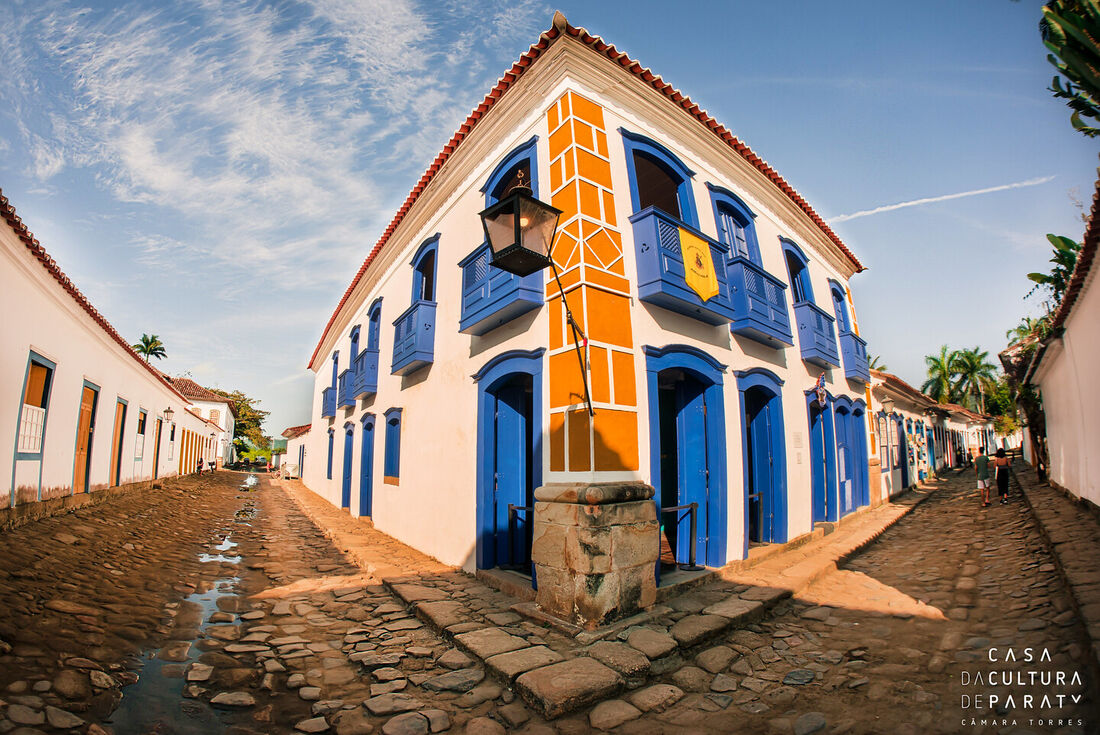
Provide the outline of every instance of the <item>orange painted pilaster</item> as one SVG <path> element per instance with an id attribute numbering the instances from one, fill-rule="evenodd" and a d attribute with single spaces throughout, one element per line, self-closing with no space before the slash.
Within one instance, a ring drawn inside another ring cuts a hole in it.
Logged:
<path id="1" fill-rule="evenodd" d="M 625 272 L 621 233 L 616 224 L 607 135 L 602 107 L 573 92 L 568 92 L 548 109 L 551 203 L 563 211 L 552 251 L 573 316 L 590 340 L 585 355 L 589 387 L 596 415 L 590 420 L 585 409 L 582 375 L 556 281 L 548 271 L 547 291 L 550 319 L 548 374 L 551 472 L 587 472 L 636 471 L 639 466 L 637 398 L 634 364 L 636 358 L 631 321 L 629 282 Z"/>

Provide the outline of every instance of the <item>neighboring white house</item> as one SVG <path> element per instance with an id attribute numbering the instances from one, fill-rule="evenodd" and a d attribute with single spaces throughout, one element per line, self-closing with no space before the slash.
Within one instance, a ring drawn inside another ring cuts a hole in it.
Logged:
<path id="1" fill-rule="evenodd" d="M 0 307 L 8 315 L 0 334 L 0 509 L 124 485 L 192 471 L 199 456 L 210 449 L 208 422 L 190 412 L 189 399 L 164 381 L 157 370 L 145 362 L 78 290 L 22 222 L 6 197 L 0 193 Z"/>
<path id="2" fill-rule="evenodd" d="M 282 432 L 282 436 L 287 440 L 286 452 L 283 456 L 281 467 L 285 477 L 301 478 L 306 459 L 307 451 L 306 447 L 311 426 L 309 423 L 301 426 L 291 427 Z"/>
<path id="3" fill-rule="evenodd" d="M 1052 484 L 1095 505 L 1100 505 L 1100 383 L 1097 379 L 1100 369 L 1100 289 L 1097 283 L 1100 266 L 1096 265 L 1100 226 L 1100 185 L 1099 183 L 1075 268 L 1064 296 L 1052 319 L 1053 336 L 1041 344 L 1030 367 L 1027 380 L 1040 388 L 1045 416 L 1047 450 L 1049 457 L 1048 475 Z"/>
<path id="4" fill-rule="evenodd" d="M 367 256 L 322 332 L 309 364 L 316 380 L 303 480 L 312 490 L 356 515 L 370 515 L 379 529 L 442 560 L 468 569 L 527 564 L 534 488 L 549 482 L 643 481 L 654 486 L 668 547 L 683 562 L 690 548 L 689 504 L 697 503 L 697 559 L 712 568 L 746 556 L 750 545 L 786 542 L 868 504 L 867 347 L 859 335 L 848 282 L 863 266 L 818 214 L 772 167 L 686 96 L 613 46 L 559 17 L 494 87 L 433 162 Z M 492 266 L 479 212 L 508 194 L 521 179 L 537 198 L 562 210 L 551 256 L 561 272 L 561 290 L 549 269 L 518 276 Z M 587 339 L 575 341 L 563 307 L 563 295 Z"/>
<path id="5" fill-rule="evenodd" d="M 165 376 L 166 380 L 192 402 L 192 412 L 207 420 L 212 425 L 210 430 L 214 433 L 213 440 L 213 451 L 206 459 L 215 459 L 219 468 L 235 460 L 235 450 L 233 442 L 236 414 L 234 405 L 231 400 L 200 385 L 190 378 Z"/>

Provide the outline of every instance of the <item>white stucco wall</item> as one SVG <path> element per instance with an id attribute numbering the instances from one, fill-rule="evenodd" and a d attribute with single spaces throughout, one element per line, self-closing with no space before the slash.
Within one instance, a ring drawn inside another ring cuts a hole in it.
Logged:
<path id="1" fill-rule="evenodd" d="M 728 500 L 727 559 L 740 559 L 744 545 L 743 463 L 740 398 L 734 371 L 765 367 L 783 379 L 783 410 L 787 441 L 788 537 L 811 531 L 811 490 L 806 392 L 821 371 L 801 361 L 798 344 L 780 352 L 731 334 L 728 326 L 712 327 L 685 316 L 642 304 L 637 298 L 635 250 L 629 221 L 632 205 L 624 149 L 618 130 L 621 125 L 663 141 L 697 174 L 692 182 L 701 231 L 717 239 L 717 231 L 706 182 L 713 182 L 737 192 L 757 215 L 755 222 L 764 268 L 786 284 L 788 276 L 778 237 L 795 240 L 807 255 L 815 302 L 831 314 L 828 278 L 845 284 L 848 278 L 813 247 L 820 233 L 805 220 L 778 214 L 734 175 L 730 161 L 710 150 L 701 155 L 694 144 L 677 145 L 675 131 L 652 126 L 586 86 L 571 80 L 544 97 L 495 147 L 494 154 L 477 163 L 448 199 L 414 232 L 401 230 L 386 246 L 333 328 L 339 338 L 327 341 L 317 360 L 311 432 L 308 436 L 304 483 L 336 505 L 340 504 L 344 425 L 354 425 L 351 513 L 359 513 L 361 418 L 367 411 L 376 415 L 374 455 L 373 520 L 377 528 L 448 563 L 474 567 L 475 543 L 477 427 L 476 418 L 478 387 L 470 377 L 492 358 L 508 350 L 530 350 L 547 346 L 548 312 L 544 306 L 480 337 L 459 334 L 461 271 L 456 264 L 484 240 L 478 213 L 486 205 L 479 189 L 504 155 L 536 134 L 541 199 L 549 200 L 549 152 L 544 112 L 568 86 L 604 106 L 618 227 L 623 236 L 626 276 L 632 281 L 632 321 L 639 422 L 639 471 L 626 473 L 599 473 L 600 480 L 635 478 L 650 482 L 650 447 L 644 346 L 686 345 L 700 348 L 727 366 L 724 384 Z M 389 374 L 394 338 L 393 320 L 409 306 L 413 273 L 409 261 L 422 242 L 436 232 L 440 233 L 436 282 L 435 363 L 404 378 Z M 339 370 L 349 366 L 351 328 L 361 324 L 360 348 L 366 345 L 368 307 L 382 296 L 378 394 L 329 420 L 321 416 L 321 392 L 331 384 L 331 353 L 340 350 Z M 402 407 L 401 478 L 397 486 L 382 483 L 386 409 Z M 826 373 L 830 394 L 864 400 L 863 386 L 847 382 L 842 367 Z M 542 482 L 595 478 L 592 473 L 550 473 L 548 443 L 543 440 Z M 544 357 L 542 435 L 547 437 L 549 390 Z M 328 428 L 334 429 L 332 476 L 327 478 Z M 788 307 L 793 332 L 798 333 L 788 292 Z"/>
<path id="2" fill-rule="evenodd" d="M 109 484 L 113 426 L 117 398 L 128 402 L 122 448 L 121 484 L 153 478 L 156 420 L 170 407 L 177 425 L 175 446 L 169 448 L 170 425 L 163 424 L 158 476 L 177 474 L 182 428 L 205 438 L 207 424 L 187 412 L 188 403 L 152 374 L 118 344 L 64 291 L 7 225 L 0 225 L 0 310 L 9 315 L 0 334 L 0 468 L 0 507 L 12 503 L 12 486 L 19 488 L 19 500 L 62 496 L 72 493 L 78 421 L 84 380 L 99 387 L 94 419 L 88 486 L 93 491 Z M 55 363 L 46 419 L 42 460 L 15 459 L 16 438 L 23 400 L 23 390 L 31 350 Z M 143 452 L 139 460 L 135 449 L 139 409 L 148 412 Z"/>
<path id="3" fill-rule="evenodd" d="M 1097 367 L 1100 363 L 1100 329 L 1096 326 L 1100 315 L 1100 290 L 1096 285 L 1098 267 L 1094 263 L 1091 274 L 1065 323 L 1065 331 L 1061 340 L 1050 345 L 1035 376 L 1041 390 L 1046 424 L 1050 479 L 1067 490 L 1096 504 L 1100 504 L 1100 480 L 1097 476 L 1100 465 L 1100 385 L 1096 382 Z"/>

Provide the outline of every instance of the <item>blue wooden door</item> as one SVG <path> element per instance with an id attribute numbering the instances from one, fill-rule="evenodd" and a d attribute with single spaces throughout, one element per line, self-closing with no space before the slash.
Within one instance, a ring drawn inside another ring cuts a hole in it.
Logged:
<path id="1" fill-rule="evenodd" d="M 908 447 L 904 424 L 900 419 L 897 422 L 898 446 L 898 462 L 901 472 L 901 488 L 905 488 L 909 486 L 909 470 Z"/>
<path id="2" fill-rule="evenodd" d="M 814 523 L 829 520 L 829 511 L 826 463 L 826 416 L 819 406 L 813 404 L 810 409 L 811 422 L 810 439 L 812 482 L 812 518 Z"/>
<path id="3" fill-rule="evenodd" d="M 373 419 L 368 419 L 363 425 L 361 457 L 360 497 L 359 516 L 373 516 L 372 502 L 373 494 L 373 461 L 375 426 Z"/>
<path id="4" fill-rule="evenodd" d="M 305 445 L 303 444 L 299 446 L 298 467 L 298 478 L 302 478 L 304 471 L 304 467 Z"/>
<path id="5" fill-rule="evenodd" d="M 749 516 L 748 534 L 750 542 L 770 543 L 774 536 L 774 470 L 772 448 L 772 407 L 770 397 L 757 389 L 749 393 L 747 398 L 748 430 L 748 455 L 749 481 L 747 489 L 747 505 Z"/>
<path id="6" fill-rule="evenodd" d="M 343 459 L 342 493 L 341 498 L 341 508 L 350 509 L 352 469 L 352 458 L 354 438 L 353 430 L 349 429 L 345 432 Z"/>
<path id="7" fill-rule="evenodd" d="M 705 387 L 697 381 L 687 380 L 678 383 L 676 392 L 677 414 L 678 506 L 696 502 L 696 564 L 707 559 L 707 546 L 709 538 L 709 511 L 708 465 Z M 679 563 L 688 563 L 690 558 L 690 511 L 681 511 L 676 514 L 677 522 L 677 541 L 676 558 Z"/>
<path id="8" fill-rule="evenodd" d="M 840 516 L 848 514 L 854 509 L 855 505 L 850 423 L 850 414 L 844 408 L 838 408 L 835 417 L 836 452 L 837 460 L 838 501 Z"/>
<path id="9" fill-rule="evenodd" d="M 495 559 L 491 566 L 518 566 L 526 570 L 529 560 L 530 512 L 516 511 L 513 529 L 515 533 L 509 534 L 509 504 L 519 507 L 531 507 L 531 490 L 529 486 L 529 445 L 530 395 L 523 382 L 509 382 L 495 392 L 495 417 L 493 431 L 494 460 L 493 479 L 494 526 L 492 530 Z"/>

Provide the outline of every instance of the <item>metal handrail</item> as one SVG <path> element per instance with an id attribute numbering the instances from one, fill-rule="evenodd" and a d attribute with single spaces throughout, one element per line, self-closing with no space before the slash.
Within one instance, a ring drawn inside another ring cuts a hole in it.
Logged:
<path id="1" fill-rule="evenodd" d="M 689 538 L 689 560 L 687 565 L 680 564 L 679 568 L 684 571 L 700 571 L 705 568 L 696 564 L 697 524 L 697 520 L 698 502 L 692 502 L 687 504 L 669 507 L 660 509 L 660 512 L 665 513 L 687 510 L 690 514 L 689 525 L 690 540 Z"/>
<path id="2" fill-rule="evenodd" d="M 522 511 L 528 513 L 533 512 L 534 508 L 530 506 L 520 506 L 510 503 L 508 505 L 508 547 L 510 555 L 514 548 L 513 541 L 516 534 L 516 527 L 518 512 Z M 501 568 L 517 570 L 522 570 L 525 566 L 520 563 L 501 565 Z"/>

